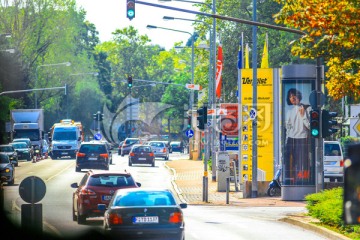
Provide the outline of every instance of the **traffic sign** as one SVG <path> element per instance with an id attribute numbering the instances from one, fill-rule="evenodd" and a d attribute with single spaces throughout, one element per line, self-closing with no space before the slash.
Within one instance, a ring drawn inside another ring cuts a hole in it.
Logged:
<path id="1" fill-rule="evenodd" d="M 353 127 L 353 128 L 358 135 L 360 135 L 360 119 L 358 119 L 358 120 Z"/>
<path id="2" fill-rule="evenodd" d="M 102 135 L 99 133 L 97 133 L 94 135 L 94 139 L 97 140 L 101 140 L 102 139 Z"/>
<path id="3" fill-rule="evenodd" d="M 255 119 L 257 114 L 256 109 L 252 108 L 251 109 L 249 113 L 251 121 L 252 120 L 254 120 Z"/>
<path id="4" fill-rule="evenodd" d="M 193 137 L 194 133 L 192 129 L 190 129 L 186 131 L 186 136 L 189 138 Z"/>
<path id="5" fill-rule="evenodd" d="M 19 194 L 20 196 L 25 202 L 33 204 L 42 200 L 45 195 L 46 191 L 46 186 L 44 181 L 40 178 L 36 176 L 30 176 L 21 181 L 21 182 L 19 186 Z"/>
<path id="6" fill-rule="evenodd" d="M 196 84 L 187 84 L 184 86 L 188 89 L 195 90 L 201 90 L 202 88 L 200 85 Z"/>

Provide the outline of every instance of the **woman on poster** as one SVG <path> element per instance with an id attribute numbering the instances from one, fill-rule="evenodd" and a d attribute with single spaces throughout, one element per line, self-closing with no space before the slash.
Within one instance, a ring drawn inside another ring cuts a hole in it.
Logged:
<path id="1" fill-rule="evenodd" d="M 300 184 L 310 180 L 310 169 L 309 146 L 310 136 L 309 138 L 310 128 L 309 117 L 310 111 L 310 107 L 301 103 L 302 97 L 302 93 L 298 90 L 294 88 L 290 88 L 287 93 L 286 103 L 290 106 L 289 110 L 286 112 L 285 121 L 286 132 L 285 151 L 285 164 L 284 173 L 285 181 L 289 181 L 293 184 Z"/>

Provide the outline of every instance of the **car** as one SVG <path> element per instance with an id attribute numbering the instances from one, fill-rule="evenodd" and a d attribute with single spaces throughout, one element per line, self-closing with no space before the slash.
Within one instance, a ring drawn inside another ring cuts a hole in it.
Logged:
<path id="1" fill-rule="evenodd" d="M 84 224 L 87 218 L 94 217 L 101 217 L 104 215 L 104 211 L 98 211 L 98 204 L 104 204 L 107 206 L 110 201 L 112 196 L 117 189 L 126 188 L 137 188 L 141 186 L 141 183 L 135 181 L 133 177 L 130 172 L 115 171 L 93 170 L 88 170 L 84 175 L 79 183 L 75 182 L 70 185 L 71 187 L 76 189 L 72 196 L 72 211 L 73 221 L 77 221 L 78 224 Z"/>
<path id="2" fill-rule="evenodd" d="M 187 203 L 178 203 L 170 189 L 162 188 L 133 188 L 131 189 L 120 189 L 116 191 L 108 205 L 104 204 L 99 204 L 97 208 L 101 211 L 105 209 L 103 226 L 105 234 L 118 239 L 174 239 L 185 240 L 185 226 L 184 215 L 182 209 L 187 208 Z"/>
<path id="3" fill-rule="evenodd" d="M 122 145 L 121 152 L 121 156 L 125 156 L 127 153 L 128 155 L 131 149 L 134 144 L 140 144 L 142 143 L 140 139 L 141 138 L 126 138 L 123 143 Z"/>
<path id="4" fill-rule="evenodd" d="M 79 172 L 83 169 L 98 169 L 109 170 L 110 159 L 109 158 L 109 153 L 106 145 L 104 142 L 96 141 L 92 141 L 88 142 L 82 142 L 79 149 L 76 154 L 76 161 L 75 172 Z"/>
<path id="5" fill-rule="evenodd" d="M 161 141 L 164 142 L 167 147 L 169 151 L 169 153 L 172 153 L 172 147 L 170 143 L 170 141 Z"/>
<path id="6" fill-rule="evenodd" d="M 129 160 L 128 165 L 131 166 L 134 164 L 150 164 L 153 168 L 155 165 L 155 156 L 151 146 L 134 144 L 129 154 Z"/>
<path id="7" fill-rule="evenodd" d="M 184 152 L 184 148 L 182 142 L 180 141 L 172 141 L 170 144 L 172 148 L 173 153 L 174 152 L 178 152 L 182 153 Z"/>
<path id="8" fill-rule="evenodd" d="M 118 146 L 118 155 L 121 155 L 121 152 L 122 146 L 124 142 L 125 141 L 121 141 Z"/>
<path id="9" fill-rule="evenodd" d="M 106 146 L 109 154 L 109 161 L 111 165 L 113 163 L 113 159 L 112 154 L 113 147 L 110 143 L 106 141 L 101 141 L 104 143 L 105 143 Z"/>
<path id="10" fill-rule="evenodd" d="M 8 185 L 13 185 L 15 181 L 15 168 L 13 164 L 11 162 L 8 155 L 3 153 L 0 153 L 0 172 L 1 182 L 7 182 Z"/>
<path id="11" fill-rule="evenodd" d="M 8 155 L 9 158 L 11 163 L 15 166 L 18 166 L 18 157 L 17 152 L 14 147 L 10 144 L 2 144 L 4 145 L 0 145 L 0 152 L 5 154 Z"/>
<path id="12" fill-rule="evenodd" d="M 168 160 L 169 158 L 169 150 L 166 145 L 163 141 L 150 141 L 146 144 L 150 146 L 151 146 L 155 155 L 155 158 L 159 158 L 160 157 L 166 159 L 164 160 Z"/>
<path id="13" fill-rule="evenodd" d="M 31 150 L 31 158 L 33 158 L 34 154 L 34 147 L 32 146 L 30 138 L 16 138 L 11 141 L 13 142 L 25 142 Z"/>
<path id="14" fill-rule="evenodd" d="M 31 148 L 24 142 L 11 142 L 13 143 L 8 143 L 13 146 L 17 153 L 18 157 L 18 159 L 24 159 L 28 161 L 31 161 L 32 157 L 31 156 Z"/>
<path id="15" fill-rule="evenodd" d="M 323 142 L 324 150 L 323 162 L 324 174 L 324 182 L 343 182 L 344 178 L 344 160 L 343 153 L 341 145 L 339 141 L 325 141 Z"/>

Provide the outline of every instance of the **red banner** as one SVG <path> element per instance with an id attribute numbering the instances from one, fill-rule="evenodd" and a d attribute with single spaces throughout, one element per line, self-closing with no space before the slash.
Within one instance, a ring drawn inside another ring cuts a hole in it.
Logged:
<path id="1" fill-rule="evenodd" d="M 219 98 L 221 97 L 222 78 L 223 62 L 223 56 L 222 49 L 222 45 L 219 45 L 218 48 L 218 57 L 216 69 L 216 97 Z"/>

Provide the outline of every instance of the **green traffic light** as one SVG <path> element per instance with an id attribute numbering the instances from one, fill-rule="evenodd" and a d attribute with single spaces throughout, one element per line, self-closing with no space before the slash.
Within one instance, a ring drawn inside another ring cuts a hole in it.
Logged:
<path id="1" fill-rule="evenodd" d="M 313 129 L 311 130 L 311 134 L 314 138 L 315 137 L 319 136 L 319 130 L 317 129 Z"/>
<path id="2" fill-rule="evenodd" d="M 134 18 L 135 13 L 134 10 L 130 9 L 132 10 L 128 10 L 127 13 L 128 18 Z"/>

